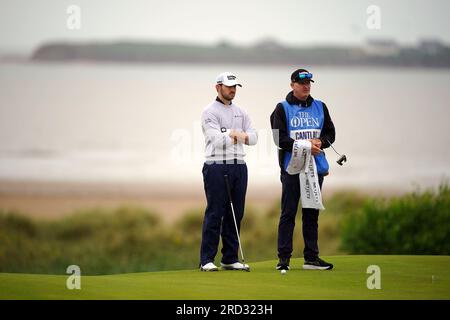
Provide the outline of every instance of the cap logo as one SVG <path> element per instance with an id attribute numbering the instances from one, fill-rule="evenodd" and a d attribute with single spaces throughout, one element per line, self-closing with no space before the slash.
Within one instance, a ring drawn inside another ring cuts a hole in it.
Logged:
<path id="1" fill-rule="evenodd" d="M 235 80 L 236 78 L 236 77 L 232 75 L 228 75 L 227 78 L 229 80 Z"/>

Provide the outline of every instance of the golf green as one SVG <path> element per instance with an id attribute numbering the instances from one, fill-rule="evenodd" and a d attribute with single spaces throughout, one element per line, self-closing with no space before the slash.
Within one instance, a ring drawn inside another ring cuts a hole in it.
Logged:
<path id="1" fill-rule="evenodd" d="M 250 262 L 251 272 L 234 271 L 202 272 L 195 270 L 172 271 L 92 276 L 84 276 L 81 269 L 81 289 L 68 290 L 65 283 L 70 275 L 48 275 L 5 273 L 0 273 L 0 299 L 169 299 L 173 300 L 196 299 L 202 300 L 211 299 L 320 299 L 450 299 L 450 256 L 416 256 L 344 255 L 323 257 L 327 261 L 334 263 L 334 269 L 330 271 L 319 271 L 301 270 L 303 259 L 291 259 L 291 270 L 284 275 L 275 270 L 276 261 Z M 369 284 L 377 275 L 381 289 L 369 289 L 367 284 L 369 276 Z M 379 274 L 367 273 L 370 265 L 379 266 Z"/>

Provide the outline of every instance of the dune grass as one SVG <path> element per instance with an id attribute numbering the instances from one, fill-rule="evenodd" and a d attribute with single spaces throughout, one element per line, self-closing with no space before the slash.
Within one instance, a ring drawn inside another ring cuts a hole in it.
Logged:
<path id="1" fill-rule="evenodd" d="M 204 208 L 199 208 L 188 211 L 180 219 L 169 224 L 163 222 L 158 214 L 144 208 L 127 206 L 110 209 L 87 208 L 66 217 L 52 221 L 32 219 L 19 213 L 0 210 L 0 272 L 10 272 L 54 274 L 64 274 L 67 266 L 74 264 L 81 266 L 85 275 L 95 275 L 121 273 L 192 269 L 198 266 Z M 321 255 L 362 254 L 439 254 L 448 255 L 450 230 L 450 190 L 445 183 L 436 191 L 418 192 L 391 199 L 378 199 L 349 190 L 336 193 L 325 201 L 326 209 L 319 216 L 319 246 Z M 277 257 L 277 232 L 280 213 L 280 204 L 278 200 L 272 207 L 258 211 L 248 204 L 241 226 L 241 238 L 246 258 L 250 261 L 266 261 Z M 301 230 L 301 216 L 299 212 L 294 235 L 294 248 L 293 257 L 302 257 L 303 241 Z M 221 260 L 219 247 L 217 261 Z"/>
<path id="2" fill-rule="evenodd" d="M 173 270 L 195 268 L 198 263 L 202 224 L 204 213 L 204 208 L 193 209 L 171 224 L 163 223 L 158 214 L 145 208 L 124 206 L 113 209 L 86 208 L 69 216 L 52 221 L 32 219 L 18 212 L 4 211 L 0 210 L 0 272 L 63 274 L 68 265 L 75 264 L 81 266 L 86 275 Z M 241 236 L 246 258 L 252 261 L 262 261 L 276 258 L 277 232 L 280 213 L 280 205 L 277 201 L 272 207 L 262 212 L 257 211 L 248 205 L 241 226 Z M 340 193 L 329 200 L 329 209 L 320 215 L 319 234 L 321 254 L 330 255 L 346 253 L 340 250 L 339 226 L 345 210 L 349 211 L 356 210 L 363 200 L 356 200 L 355 194 Z M 301 234 L 301 214 L 298 214 L 296 231 L 294 237 L 294 257 L 302 257 L 303 241 Z"/>
<path id="3" fill-rule="evenodd" d="M 344 218 L 341 232 L 342 246 L 346 251 L 355 254 L 393 254 L 450 255 L 450 189 L 447 184 L 442 183 L 437 189 L 417 191 L 397 197 L 387 199 L 379 198 L 370 199 L 362 207 L 359 213 L 349 214 Z"/>

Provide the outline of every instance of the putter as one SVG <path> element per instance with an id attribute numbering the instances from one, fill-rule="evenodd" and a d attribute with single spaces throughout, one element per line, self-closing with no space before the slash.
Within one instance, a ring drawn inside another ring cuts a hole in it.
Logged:
<path id="1" fill-rule="evenodd" d="M 328 139 L 326 139 L 329 144 L 336 154 L 337 154 L 341 157 L 336 161 L 340 166 L 344 165 L 342 164 L 347 161 L 347 159 L 346 155 L 342 155 L 337 152 L 331 143 Z"/>
<path id="2" fill-rule="evenodd" d="M 236 231 L 237 236 L 242 260 L 242 263 L 245 267 L 245 261 L 243 252 L 242 248 L 236 219 L 234 209 L 229 181 L 228 179 L 228 175 L 224 175 L 225 182 L 230 203 Z M 243 269 L 244 270 L 248 272 L 250 272 L 250 267 Z"/>

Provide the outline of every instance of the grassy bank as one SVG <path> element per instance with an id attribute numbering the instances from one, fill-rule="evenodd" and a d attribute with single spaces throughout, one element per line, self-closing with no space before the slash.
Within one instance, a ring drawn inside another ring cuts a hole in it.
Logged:
<path id="1" fill-rule="evenodd" d="M 163 223 L 158 214 L 139 207 L 121 207 L 116 209 L 87 209 L 57 220 L 34 220 L 15 212 L 0 212 L 0 272 L 64 274 L 68 265 L 79 265 L 85 275 L 192 269 L 198 265 L 203 215 L 203 208 L 188 211 L 183 217 L 171 224 Z M 448 254 L 450 239 L 450 189 L 445 185 L 437 190 L 411 194 L 391 199 L 378 199 L 350 191 L 337 193 L 325 201 L 326 210 L 321 212 L 319 220 L 319 243 L 321 255 L 338 255 L 348 253 L 369 254 Z M 252 209 L 251 203 L 247 207 L 241 229 L 241 239 L 247 261 L 255 262 L 276 259 L 277 249 L 277 233 L 280 210 L 279 202 L 262 212 Z M 293 257 L 302 257 L 303 243 L 301 231 L 301 214 L 297 214 Z M 221 258 L 220 247 L 216 262 Z"/>
<path id="2" fill-rule="evenodd" d="M 122 207 L 115 209 L 87 209 L 57 220 L 35 220 L 15 212 L 0 212 L 0 272 L 50 273 L 63 274 L 68 265 L 76 264 L 83 268 L 85 275 L 171 270 L 195 268 L 198 264 L 202 222 L 204 213 L 203 208 L 188 211 L 184 216 L 170 225 L 163 222 L 157 213 L 138 207 Z M 276 258 L 277 228 L 280 212 L 280 204 L 276 203 L 264 212 L 256 212 L 249 203 L 242 223 L 241 235 L 247 261 L 261 261 Z M 339 249 L 340 243 L 339 235 L 340 221 L 346 212 L 358 210 L 366 198 L 352 193 L 340 193 L 327 201 L 327 210 L 321 214 L 319 233 L 321 253 L 330 255 L 344 253 Z M 295 235 L 294 256 L 302 256 L 303 240 L 301 234 L 301 215 L 298 215 Z"/>

